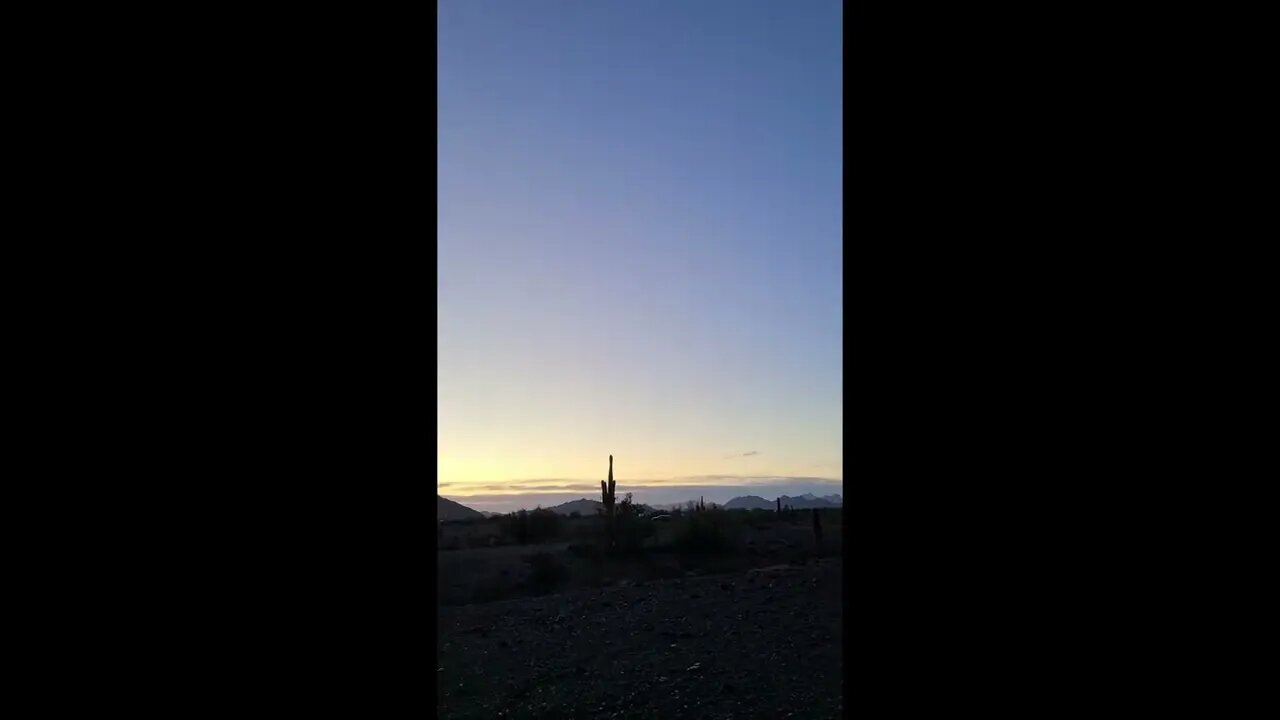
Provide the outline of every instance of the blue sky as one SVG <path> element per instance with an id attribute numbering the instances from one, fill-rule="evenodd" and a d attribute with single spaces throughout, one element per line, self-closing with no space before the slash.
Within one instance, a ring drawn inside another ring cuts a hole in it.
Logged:
<path id="1" fill-rule="evenodd" d="M 461 500 L 467 489 L 541 477 L 592 483 L 603 477 L 613 453 L 619 479 L 754 476 L 842 479 L 842 186 L 841 3 L 821 1 L 441 0 L 438 18 L 438 209 L 439 479 Z"/>

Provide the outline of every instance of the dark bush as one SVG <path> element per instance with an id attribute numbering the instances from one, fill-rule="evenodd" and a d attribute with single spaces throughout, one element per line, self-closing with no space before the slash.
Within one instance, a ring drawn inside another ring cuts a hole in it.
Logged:
<path id="1" fill-rule="evenodd" d="M 641 506 L 634 503 L 632 497 L 632 493 L 626 493 L 622 501 L 617 504 L 615 511 L 615 516 L 638 517 L 642 516 L 642 511 Z"/>
<path id="2" fill-rule="evenodd" d="M 518 544 L 534 544 L 550 541 L 560 537 L 562 530 L 562 518 L 557 514 L 549 510 L 537 509 L 531 512 L 523 510 L 504 516 L 502 524 L 502 532 Z"/>
<path id="3" fill-rule="evenodd" d="M 675 537 L 675 545 L 680 552 L 691 554 L 712 554 L 725 552 L 731 549 L 731 544 L 726 531 L 728 522 L 727 513 L 722 511 L 706 511 L 695 513 L 686 513 L 677 529 Z"/>
<path id="4" fill-rule="evenodd" d="M 549 553 L 542 552 L 522 558 L 532 567 L 527 583 L 531 590 L 542 593 L 549 592 L 569 579 L 568 569 Z"/>
<path id="5" fill-rule="evenodd" d="M 467 546 L 473 548 L 479 548 L 492 547 L 503 544 L 508 544 L 505 540 L 494 535 L 488 534 L 483 534 L 479 535 L 473 535 L 467 536 Z"/>
<path id="6" fill-rule="evenodd" d="M 639 552 L 642 548 L 646 540 L 655 534 L 654 522 L 635 513 L 619 514 L 615 519 L 615 548 L 617 552 L 624 554 Z"/>
<path id="7" fill-rule="evenodd" d="M 752 529 L 759 530 L 763 530 L 773 526 L 778 523 L 787 521 L 784 516 L 779 516 L 775 511 L 771 510 L 752 509 L 735 513 L 735 516 L 740 517 L 742 524 Z"/>

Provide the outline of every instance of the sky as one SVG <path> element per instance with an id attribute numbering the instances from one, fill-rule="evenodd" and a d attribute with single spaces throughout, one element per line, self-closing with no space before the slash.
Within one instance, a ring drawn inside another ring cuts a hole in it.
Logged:
<path id="1" fill-rule="evenodd" d="M 618 487 L 652 503 L 660 489 L 765 486 L 827 495 L 842 482 L 842 91 L 841 2 L 824 0 L 443 0 L 438 5 L 438 494 L 481 509 L 513 509 L 561 496 L 597 498 L 612 453 Z"/>

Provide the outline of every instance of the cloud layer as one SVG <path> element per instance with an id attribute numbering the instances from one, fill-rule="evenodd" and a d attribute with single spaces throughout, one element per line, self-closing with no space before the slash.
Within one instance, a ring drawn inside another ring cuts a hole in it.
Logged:
<path id="1" fill-rule="evenodd" d="M 779 476 L 706 475 L 660 480 L 634 480 L 619 484 L 617 490 L 620 494 L 631 492 L 636 503 L 669 504 L 703 497 L 707 502 L 724 503 L 736 496 L 755 495 L 771 500 L 780 495 L 798 496 L 807 493 L 818 495 L 843 494 L 843 481 L 836 478 Z M 531 479 L 484 485 L 439 483 L 438 494 L 475 509 L 496 512 L 507 512 L 523 508 L 548 507 L 583 498 L 599 500 L 599 481 L 593 483 L 575 479 Z"/>
<path id="2" fill-rule="evenodd" d="M 843 481 L 837 478 L 790 476 L 717 474 L 658 479 L 625 479 L 625 485 L 634 492 L 662 488 L 671 489 L 690 486 L 706 487 L 807 484 L 824 485 L 840 485 Z M 553 478 L 549 479 L 520 479 L 488 484 L 442 482 L 436 485 L 442 493 L 446 490 L 464 496 L 492 494 L 567 493 L 599 491 L 599 480 Z"/>

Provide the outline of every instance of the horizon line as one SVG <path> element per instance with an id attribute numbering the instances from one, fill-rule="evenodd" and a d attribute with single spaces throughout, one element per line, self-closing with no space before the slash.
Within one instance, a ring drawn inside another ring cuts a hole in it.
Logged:
<path id="1" fill-rule="evenodd" d="M 644 478 L 619 482 L 619 487 L 653 490 L 677 491 L 683 487 L 748 488 L 790 484 L 843 485 L 843 478 L 807 476 L 761 475 L 699 475 L 664 478 Z M 560 494 L 598 491 L 601 479 L 561 478 L 529 478 L 490 482 L 436 482 L 437 490 L 468 495 L 519 495 Z"/>

